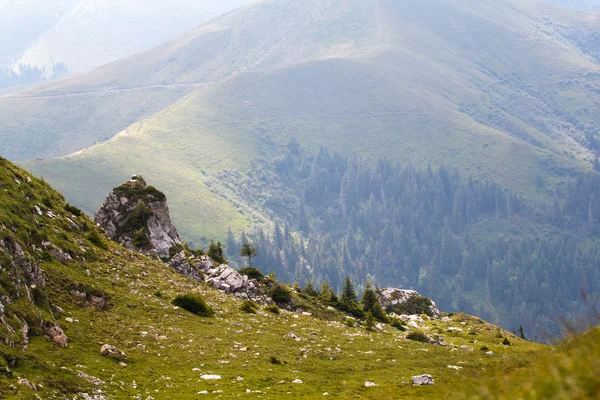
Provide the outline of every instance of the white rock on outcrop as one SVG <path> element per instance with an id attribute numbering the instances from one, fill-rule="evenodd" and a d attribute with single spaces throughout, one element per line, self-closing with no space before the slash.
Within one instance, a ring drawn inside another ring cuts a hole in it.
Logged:
<path id="1" fill-rule="evenodd" d="M 423 374 L 425 375 L 413 376 L 412 378 L 412 382 L 413 386 L 418 386 L 433 385 L 434 381 L 431 375 L 427 374 Z"/>
<path id="2" fill-rule="evenodd" d="M 376 293 L 381 304 L 384 309 L 406 303 L 412 298 L 420 295 L 417 291 L 411 290 L 407 290 L 395 288 L 384 288 Z M 439 318 L 440 312 L 432 300 L 430 308 L 431 313 L 435 318 Z"/>

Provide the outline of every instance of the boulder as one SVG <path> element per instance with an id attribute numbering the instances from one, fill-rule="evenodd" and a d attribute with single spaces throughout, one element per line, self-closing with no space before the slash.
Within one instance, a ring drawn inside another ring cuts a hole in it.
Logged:
<path id="1" fill-rule="evenodd" d="M 25 386 L 32 390 L 36 391 L 38 390 L 36 385 L 28 380 L 23 378 L 22 378 L 18 380 L 17 384 Z"/>
<path id="2" fill-rule="evenodd" d="M 418 386 L 433 385 L 434 381 L 431 375 L 427 374 L 423 374 L 425 375 L 413 376 L 412 379 L 412 385 L 414 386 Z"/>
<path id="3" fill-rule="evenodd" d="M 106 344 L 102 346 L 100 353 L 103 357 L 107 357 L 123 359 L 127 357 L 125 353 L 121 351 L 116 347 L 108 344 Z"/>
<path id="4" fill-rule="evenodd" d="M 51 326 L 46 329 L 46 331 L 47 335 L 52 339 L 54 343 L 61 347 L 67 347 L 67 343 L 68 339 L 62 328 L 58 325 L 56 324 Z"/>

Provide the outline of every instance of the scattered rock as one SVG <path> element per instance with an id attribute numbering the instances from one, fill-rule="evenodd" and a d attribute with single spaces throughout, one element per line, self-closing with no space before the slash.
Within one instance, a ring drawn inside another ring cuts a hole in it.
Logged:
<path id="1" fill-rule="evenodd" d="M 121 351 L 116 347 L 108 344 L 104 344 L 101 349 L 100 354 L 104 357 L 122 358 L 123 359 L 127 357 L 125 353 Z"/>
<path id="2" fill-rule="evenodd" d="M 460 347 L 461 350 L 469 351 L 473 351 L 473 348 L 465 345 L 463 345 L 461 346 Z"/>
<path id="3" fill-rule="evenodd" d="M 200 376 L 201 379 L 208 380 L 219 380 L 223 378 L 221 377 L 223 376 L 219 375 L 204 374 Z"/>
<path id="4" fill-rule="evenodd" d="M 457 370 L 458 372 L 458 370 L 462 369 L 462 367 L 453 365 L 448 365 L 447 368 Z"/>
<path id="5" fill-rule="evenodd" d="M 412 382 L 413 386 L 417 386 L 432 385 L 434 384 L 434 381 L 431 375 L 427 374 L 423 374 L 425 375 L 413 376 L 412 378 Z"/>
<path id="6" fill-rule="evenodd" d="M 22 378 L 18 380 L 17 384 L 25 386 L 32 390 L 36 391 L 38 390 L 36 385 L 28 380 L 23 378 Z"/>
<path id="7" fill-rule="evenodd" d="M 296 379 L 292 381 L 292 383 L 297 384 L 303 384 L 303 381 L 299 379 Z"/>
<path id="8" fill-rule="evenodd" d="M 366 382 L 365 383 L 365 387 L 373 387 L 377 386 L 374 382 L 370 382 L 368 381 Z"/>
<path id="9" fill-rule="evenodd" d="M 493 356 L 494 354 L 494 352 L 492 351 L 487 351 L 489 352 L 484 353 L 489 356 Z"/>

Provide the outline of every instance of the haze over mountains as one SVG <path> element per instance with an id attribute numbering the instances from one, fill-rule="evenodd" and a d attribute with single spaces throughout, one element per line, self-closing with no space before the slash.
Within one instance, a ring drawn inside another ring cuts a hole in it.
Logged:
<path id="1" fill-rule="evenodd" d="M 84 201 L 76 196 L 72 199 L 81 206 L 98 205 L 102 193 L 121 179 L 124 170 L 144 170 L 144 154 L 152 155 L 153 172 L 162 184 L 159 170 L 174 170 L 173 162 L 197 172 L 224 158 L 220 165 L 245 166 L 256 155 L 258 142 L 267 135 L 282 145 L 292 135 L 311 147 L 321 143 L 346 152 L 358 151 L 363 155 L 387 155 L 415 162 L 455 166 L 466 173 L 494 180 L 524 192 L 538 173 L 553 183 L 559 174 L 590 169 L 594 158 L 590 137 L 595 134 L 593 123 L 600 115 L 597 99 L 600 71 L 593 45 L 598 29 L 598 17 L 573 13 L 535 2 L 489 0 L 485 1 L 401 2 L 379 1 L 319 2 L 263 1 L 222 17 L 155 48 L 85 74 L 45 85 L 0 101 L 5 112 L 0 116 L 1 142 L 9 159 L 25 159 L 66 155 L 110 137 L 139 120 L 111 142 L 69 158 L 30 166 L 72 195 L 59 178 L 60 163 L 86 163 L 92 157 L 114 167 L 101 172 L 102 183 L 89 188 L 96 193 Z M 209 143 L 226 138 L 216 156 Z M 168 135 L 167 147 L 160 140 Z M 155 165 L 157 154 L 163 162 Z"/>
<path id="2" fill-rule="evenodd" d="M 562 6 L 584 11 L 589 11 L 596 12 L 600 11 L 600 1 L 596 0 L 547 0 L 549 1 Z"/>
<path id="3" fill-rule="evenodd" d="M 153 46 L 200 23 L 248 2 L 244 0 L 205 1 L 178 0 L 167 2 L 153 0 L 149 1 L 129 0 L 122 1 L 106 0 L 52 0 L 48 1 L 30 0 L 2 0 L 0 4 L 0 64 L 10 62 L 15 65 L 22 64 L 30 64 L 51 71 L 52 61 L 65 63 L 71 73 L 84 72 Z"/>

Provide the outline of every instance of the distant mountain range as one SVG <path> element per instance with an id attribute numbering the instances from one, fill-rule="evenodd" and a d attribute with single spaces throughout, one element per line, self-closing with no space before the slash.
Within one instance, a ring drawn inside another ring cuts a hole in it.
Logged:
<path id="1" fill-rule="evenodd" d="M 0 4 L 0 63 L 27 64 L 43 67 L 51 72 L 52 62 L 64 62 L 71 73 L 84 72 L 153 46 L 222 13 L 248 2 L 248 0 L 227 0 L 218 2 L 208 1 L 177 0 L 168 2 L 155 0 L 146 1 L 134 0 L 51 0 L 47 1 L 33 0 L 2 0 Z"/>

